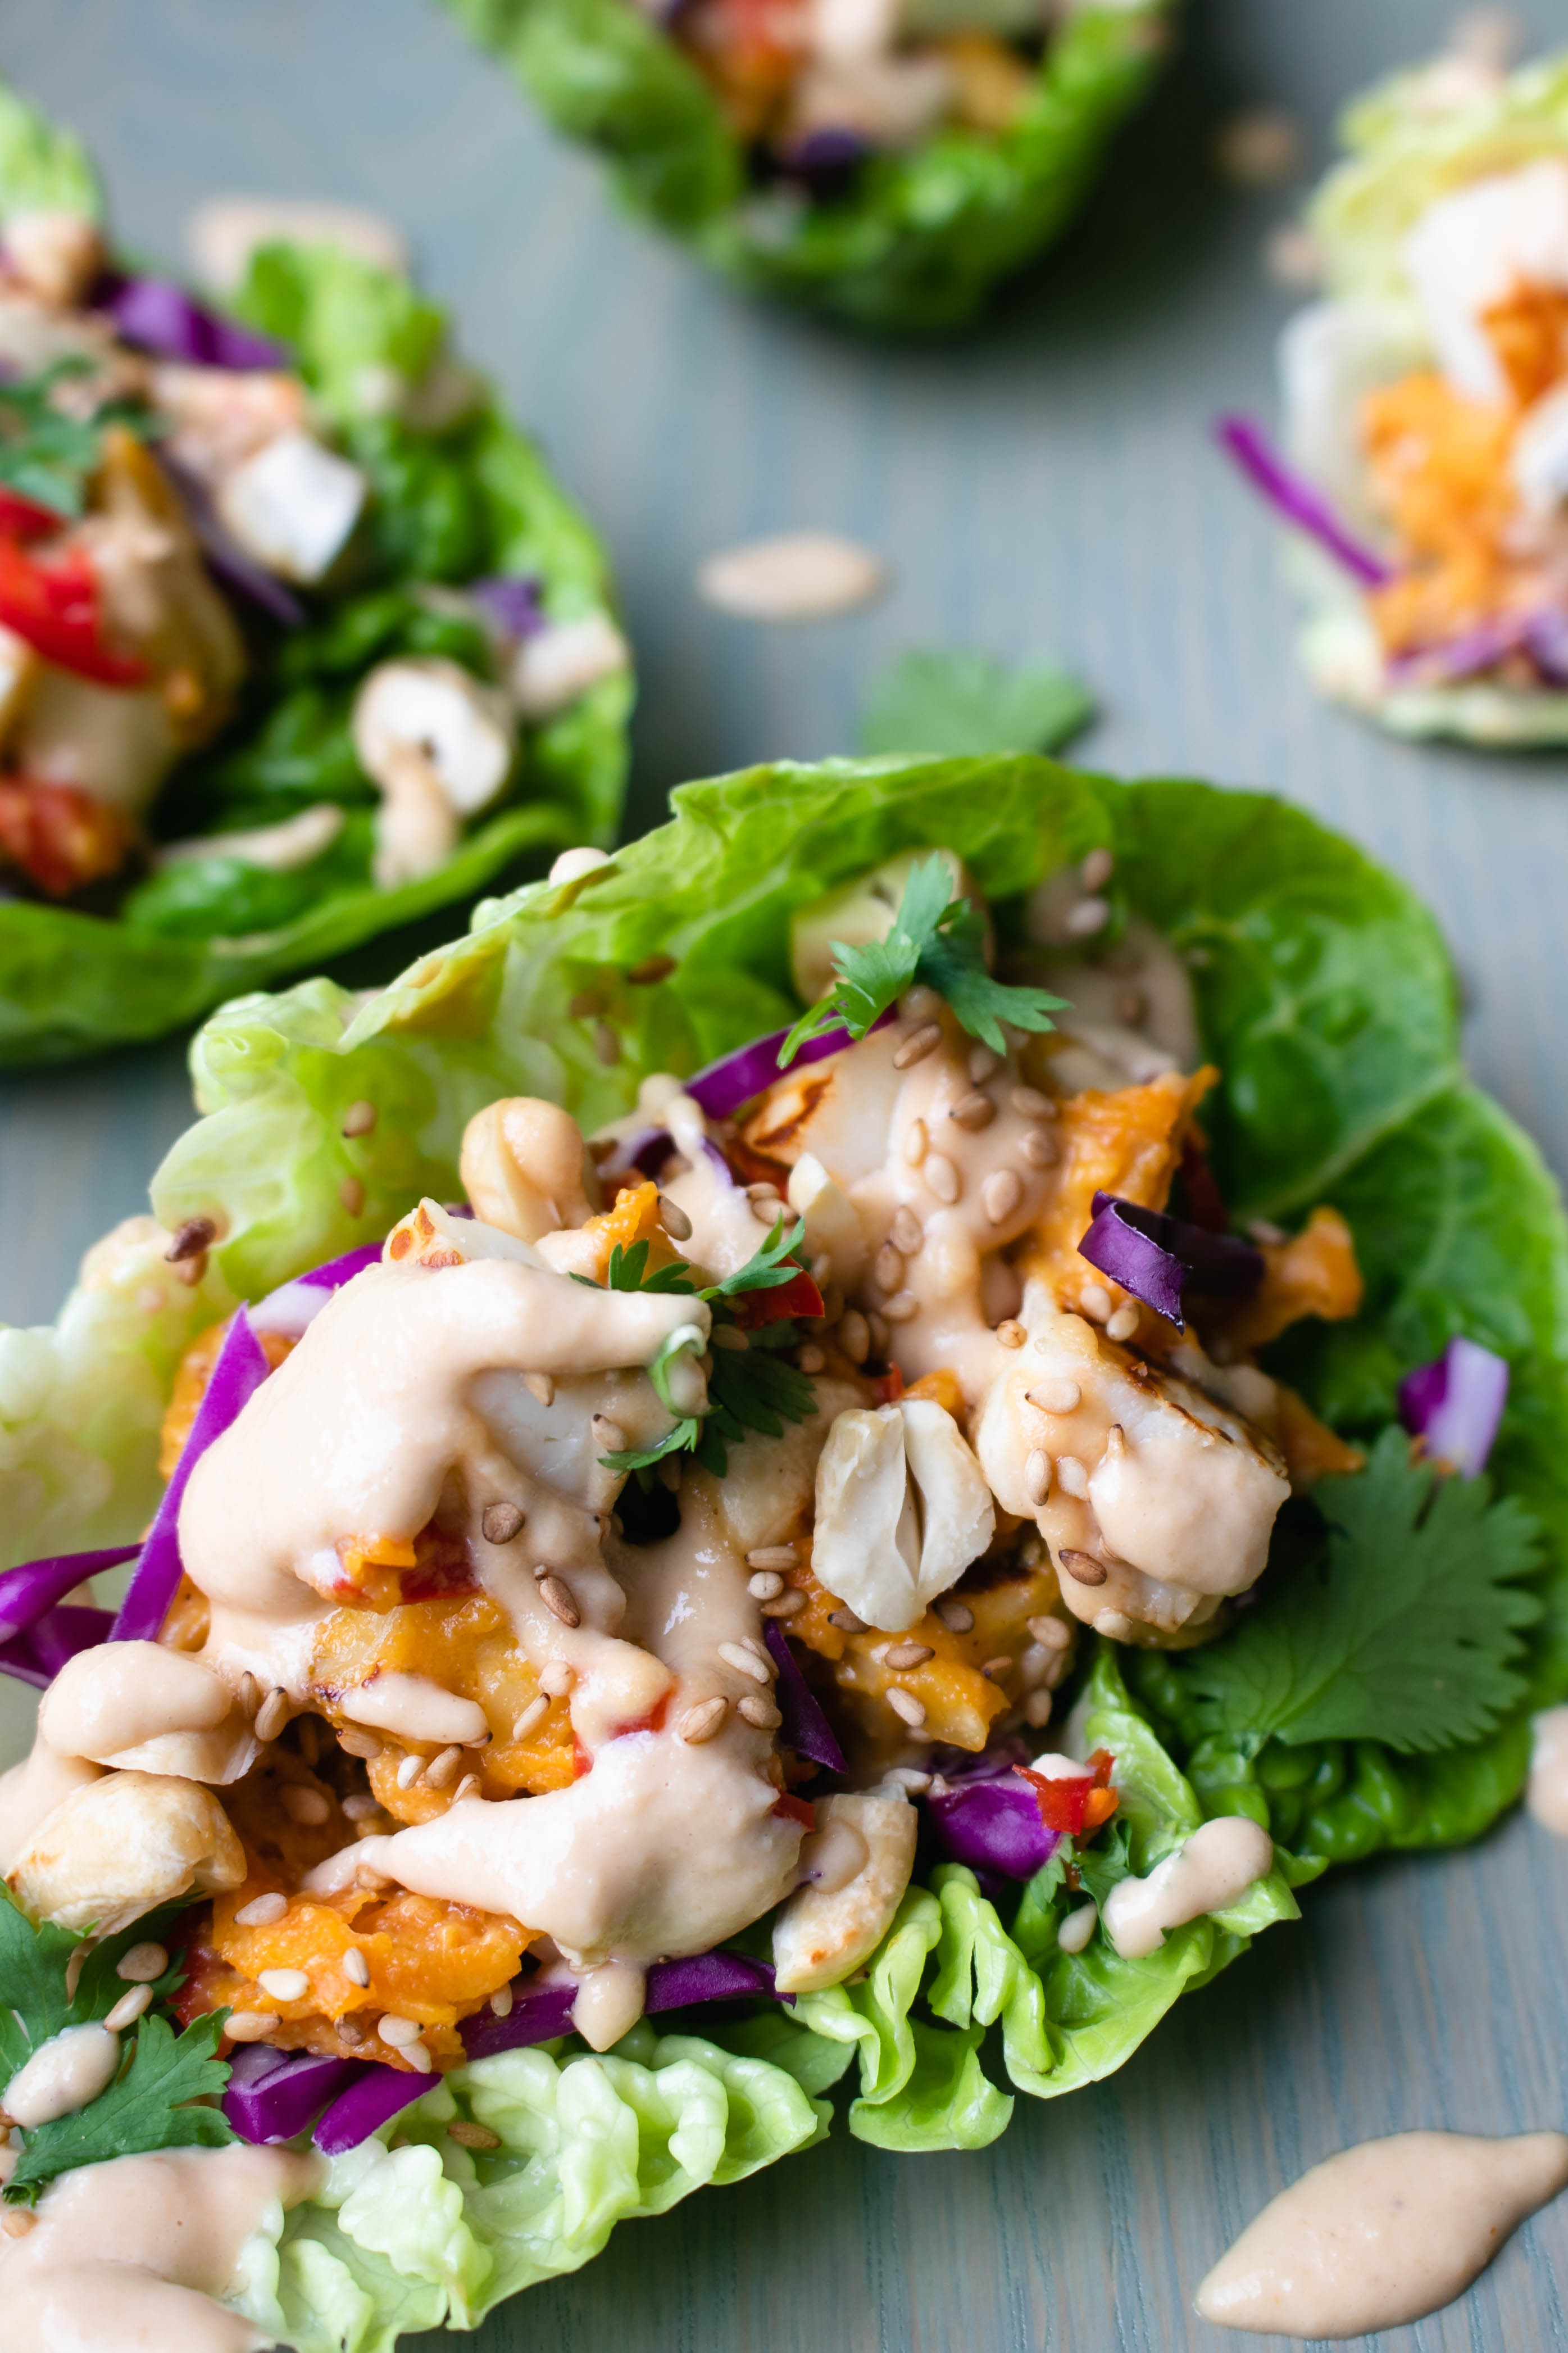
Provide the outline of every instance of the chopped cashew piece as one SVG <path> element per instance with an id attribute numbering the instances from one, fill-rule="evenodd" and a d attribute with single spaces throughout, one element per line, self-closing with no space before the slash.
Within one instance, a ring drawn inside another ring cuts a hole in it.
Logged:
<path id="1" fill-rule="evenodd" d="M 270 825 L 205 836 L 163 845 L 153 852 L 153 864 L 160 870 L 197 860 L 228 858 L 275 873 L 289 873 L 314 861 L 337 839 L 345 821 L 345 811 L 338 804 L 327 802 L 310 805 L 293 817 Z M 4 719 L 3 684 L 0 684 L 0 725 Z M 4 654 L 0 650 L 0 681 L 3 678 Z"/>
<path id="2" fill-rule="evenodd" d="M 511 659 L 507 681 L 518 712 L 530 721 L 542 720 L 571 702 L 601 680 L 629 668 L 631 654 L 626 639 L 605 616 L 597 614 L 548 626 L 521 639 Z"/>
<path id="3" fill-rule="evenodd" d="M 454 853 L 459 836 L 458 821 L 430 759 L 417 747 L 406 746 L 387 754 L 378 778 L 384 797 L 376 818 L 373 878 L 378 887 L 387 890 L 437 871 Z"/>
<path id="4" fill-rule="evenodd" d="M 462 816 L 472 815 L 492 800 L 507 778 L 513 760 L 514 736 L 504 697 L 453 661 L 432 656 L 389 660 L 376 665 L 363 682 L 355 700 L 351 725 L 355 753 L 368 776 L 381 783 L 388 762 L 399 754 L 417 750 L 431 767 L 451 808 Z"/>
<path id="5" fill-rule="evenodd" d="M 185 1894 L 216 1894 L 241 1884 L 247 1872 L 243 1849 L 216 1798 L 195 1782 L 133 1770 L 111 1773 L 73 1792 L 34 1831 L 8 1877 L 12 1894 L 28 1915 L 81 1933 L 116 1934 L 142 1915 Z"/>
<path id="6" fill-rule="evenodd" d="M 295 582 L 310 585 L 322 579 L 339 556 L 356 525 L 370 490 L 363 470 L 301 430 L 281 432 L 228 474 L 216 490 L 216 503 L 224 522 L 244 549 L 269 570 Z"/>
<path id="7" fill-rule="evenodd" d="M 928 1608 L 989 1545 L 994 1527 L 994 1511 L 983 1472 L 951 1415 L 929 1399 L 910 1399 L 877 1409 L 853 1409 L 837 1416 L 817 1464 L 814 1570 L 824 1588 L 881 1631 L 901 1631 L 916 1624 Z"/>
<path id="8" fill-rule="evenodd" d="M 578 1124 L 560 1106 L 541 1099 L 516 1097 L 492 1103 L 469 1121 L 464 1134 L 460 1161 L 461 1182 L 478 1218 L 528 1243 L 560 1229 L 580 1227 L 599 1208 L 597 1180 Z"/>
<path id="9" fill-rule="evenodd" d="M 773 1944 L 776 1987 L 781 1993 L 817 1990 L 843 1981 L 875 1949 L 887 1930 L 908 1885 L 915 1858 L 917 1812 L 903 1795 L 837 1794 L 816 1803 L 817 1831 L 801 1848 L 801 1869 L 808 1874 L 818 1853 L 826 1863 L 845 1832 L 852 1832 L 864 1848 L 865 1862 L 845 1882 L 828 1869 L 820 1886 L 804 1883 L 775 1915 Z"/>

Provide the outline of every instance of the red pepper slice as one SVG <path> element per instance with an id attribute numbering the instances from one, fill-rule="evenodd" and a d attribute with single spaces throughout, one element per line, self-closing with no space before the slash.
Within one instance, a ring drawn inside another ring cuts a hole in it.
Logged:
<path id="1" fill-rule="evenodd" d="M 815 1809 L 812 1802 L 790 1793 L 784 1793 L 779 1796 L 771 1810 L 773 1818 L 794 1820 L 801 1824 L 806 1833 L 815 1831 Z"/>
<path id="2" fill-rule="evenodd" d="M 820 1317 L 824 1313 L 824 1302 L 819 1288 L 808 1272 L 800 1269 L 788 1282 L 763 1291 L 743 1293 L 731 1303 L 742 1328 L 758 1328 L 777 1321 L 798 1318 L 804 1320 Z"/>
<path id="3" fill-rule="evenodd" d="M 40 656 L 62 669 L 110 687 L 130 689 L 143 685 L 151 675 L 146 663 L 113 651 L 101 636 L 96 577 L 84 550 L 73 547 L 47 567 L 27 555 L 15 539 L 0 536 L 0 624 L 28 643 Z"/>
<path id="4" fill-rule="evenodd" d="M 13 490 L 0 486 L 0 534 L 23 542 L 48 536 L 61 530 L 67 519 L 52 509 L 28 499 Z"/>
<path id="5" fill-rule="evenodd" d="M 1097 1830 L 1117 1810 L 1118 1794 L 1109 1784 L 1114 1760 L 1110 1752 L 1098 1749 L 1087 1761 L 1085 1776 L 1056 1778 L 1019 1767 L 1016 1771 L 1034 1788 L 1044 1826 L 1063 1834 L 1079 1835 Z"/>
<path id="6" fill-rule="evenodd" d="M 904 1394 L 905 1385 L 902 1372 L 897 1365 L 892 1365 L 887 1373 L 875 1378 L 872 1385 L 879 1405 L 884 1406 L 896 1404 Z"/>

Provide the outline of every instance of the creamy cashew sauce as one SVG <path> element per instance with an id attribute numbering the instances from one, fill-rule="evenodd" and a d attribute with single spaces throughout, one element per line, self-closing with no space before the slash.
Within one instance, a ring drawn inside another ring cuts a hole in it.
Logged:
<path id="1" fill-rule="evenodd" d="M 1568 2186 L 1568 2136 L 1548 2131 L 1495 2139 L 1436 2131 L 1417 2131 L 1371 2141 L 1341 2152 L 1314 2168 L 1267 2206 L 1203 2281 L 1194 2302 L 1199 2316 L 1237 2329 L 1310 2339 L 1351 2337 L 1416 2320 L 1447 2305 L 1469 2285 L 1521 2222 Z"/>
<path id="2" fill-rule="evenodd" d="M 1532 1721 L 1531 1761 L 1527 1788 L 1527 1807 L 1532 1817 L 1556 1837 L 1568 1837 L 1568 1706 L 1558 1706 L 1539 1713 Z"/>
<path id="3" fill-rule="evenodd" d="M 1167 1932 L 1203 1915 L 1227 1908 L 1272 1867 L 1273 1847 L 1269 1835 L 1247 1817 L 1220 1817 L 1205 1823 L 1146 1876 L 1126 1878 L 1110 1892 L 1102 1908 L 1103 1927 L 1122 1958 L 1141 1958 L 1159 1949 Z"/>
<path id="4" fill-rule="evenodd" d="M 321 2158 L 237 2143 L 216 2150 L 191 2149 L 121 2158 L 71 2171 L 44 2189 L 34 2226 L 21 2237 L 0 2236 L 0 2302 L 6 2353 L 253 2353 L 275 2341 L 269 2333 L 216 2300 L 234 2286 L 243 2248 L 253 2233 L 320 2187 L 326 2169 Z"/>

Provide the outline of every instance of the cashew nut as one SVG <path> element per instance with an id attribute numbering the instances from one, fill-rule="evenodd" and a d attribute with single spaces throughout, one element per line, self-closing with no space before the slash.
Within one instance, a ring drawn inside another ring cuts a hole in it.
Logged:
<path id="1" fill-rule="evenodd" d="M 872 1953 L 888 1929 L 910 1878 L 918 1829 L 915 1810 L 903 1795 L 839 1794 L 816 1803 L 817 1831 L 801 1845 L 801 1867 L 808 1874 L 816 1862 L 836 1862 L 835 1848 L 853 1855 L 847 1832 L 861 1842 L 865 1860 L 847 1880 L 839 1881 L 836 1871 L 828 1867 L 822 1884 L 802 1883 L 776 1915 L 773 1939 L 776 1985 L 780 1993 L 816 1990 L 841 1982 Z"/>
<path id="2" fill-rule="evenodd" d="M 901 1631 L 916 1624 L 928 1607 L 991 1542 L 995 1514 L 984 1473 L 952 1417 L 930 1399 L 908 1399 L 877 1409 L 856 1409 L 837 1415 L 816 1467 L 814 1568 L 822 1586 L 881 1630 Z"/>
<path id="3" fill-rule="evenodd" d="M 79 1932 L 115 1934 L 152 1909 L 188 1893 L 216 1894 L 240 1884 L 247 1872 L 243 1849 L 216 1798 L 195 1782 L 134 1770 L 110 1773 L 67 1797 L 33 1832 L 8 1877 L 15 1899 L 29 1915 Z"/>
<path id="4" fill-rule="evenodd" d="M 519 1097 L 494 1102 L 470 1120 L 465 1131 L 459 1165 L 462 1183 L 479 1219 L 531 1243 L 548 1232 L 582 1226 L 598 1208 L 598 1184 L 578 1124 L 560 1106 L 540 1099 Z"/>

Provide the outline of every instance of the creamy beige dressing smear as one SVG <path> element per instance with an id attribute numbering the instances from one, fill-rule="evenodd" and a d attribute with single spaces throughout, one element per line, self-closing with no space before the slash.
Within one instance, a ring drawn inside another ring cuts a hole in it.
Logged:
<path id="1" fill-rule="evenodd" d="M 1532 1754 L 1527 1792 L 1527 1810 L 1542 1827 L 1556 1836 L 1568 1838 L 1568 1706 L 1557 1706 L 1538 1714 L 1532 1720 Z"/>
<path id="2" fill-rule="evenodd" d="M 1357 2145 L 1319 2164 L 1267 2206 L 1204 2280 L 1194 2301 L 1199 2316 L 1236 2329 L 1309 2339 L 1351 2337 L 1419 2319 L 1450 2303 L 1470 2284 L 1521 2221 L 1568 2186 L 1568 2137 L 1553 2131 L 1492 2138 L 1419 2130 Z"/>

